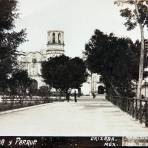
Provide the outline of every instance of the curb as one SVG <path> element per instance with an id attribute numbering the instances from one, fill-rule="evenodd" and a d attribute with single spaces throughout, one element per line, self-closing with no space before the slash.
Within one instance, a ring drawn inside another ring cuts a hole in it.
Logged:
<path id="1" fill-rule="evenodd" d="M 7 114 L 9 113 L 21 111 L 29 109 L 38 107 L 47 105 L 49 103 L 44 103 L 46 104 L 41 104 L 32 106 L 19 108 L 17 109 L 13 109 L 5 111 L 0 112 L 0 115 Z"/>

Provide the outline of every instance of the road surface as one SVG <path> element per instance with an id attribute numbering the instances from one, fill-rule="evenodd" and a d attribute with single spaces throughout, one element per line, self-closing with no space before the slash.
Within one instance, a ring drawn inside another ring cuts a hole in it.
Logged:
<path id="1" fill-rule="evenodd" d="M 104 96 L 98 96 L 94 99 L 88 96 L 79 98 L 76 104 L 73 100 L 70 102 L 58 102 L 50 103 L 19 110 L 12 111 L 10 112 L 0 113 L 0 136 L 148 136 L 148 128 L 146 128 L 126 113 L 125 113 L 111 103 L 105 100 Z"/>

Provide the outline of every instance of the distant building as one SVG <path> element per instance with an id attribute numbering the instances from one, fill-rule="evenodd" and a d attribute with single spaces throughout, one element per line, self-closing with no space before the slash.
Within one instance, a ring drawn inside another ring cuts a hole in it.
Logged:
<path id="1" fill-rule="evenodd" d="M 51 30 L 53 31 L 48 31 L 47 36 L 47 48 L 39 51 L 31 52 L 22 53 L 19 57 L 18 59 L 20 68 L 23 69 L 27 70 L 29 75 L 32 79 L 36 80 L 38 85 L 38 89 L 41 86 L 45 85 L 41 76 L 41 62 L 46 60 L 51 57 L 59 56 L 63 54 L 64 54 L 64 33 L 63 31 L 55 30 Z"/>
<path id="2" fill-rule="evenodd" d="M 37 87 L 44 86 L 45 84 L 43 81 L 41 74 L 41 62 L 47 60 L 51 57 L 59 56 L 64 54 L 64 32 L 59 30 L 52 30 L 47 32 L 47 48 L 39 51 L 22 53 L 18 58 L 19 65 L 21 69 L 24 69 L 28 71 L 29 77 L 30 77 L 35 80 L 38 85 Z M 94 93 L 98 93 L 98 90 L 100 86 L 105 86 L 101 83 L 100 82 L 100 75 L 94 74 L 90 74 L 86 83 L 84 83 L 81 89 L 83 94 L 88 95 L 92 94 L 94 91 Z"/>
<path id="3" fill-rule="evenodd" d="M 86 82 L 82 84 L 84 85 L 82 87 L 81 89 L 83 94 L 86 95 L 92 95 L 92 93 L 99 94 L 104 93 L 105 89 L 105 87 L 101 80 L 101 75 L 99 75 L 96 73 L 91 73 L 88 69 L 87 71 L 89 75 Z M 87 59 L 86 58 L 85 54 L 83 52 L 83 60 Z"/>

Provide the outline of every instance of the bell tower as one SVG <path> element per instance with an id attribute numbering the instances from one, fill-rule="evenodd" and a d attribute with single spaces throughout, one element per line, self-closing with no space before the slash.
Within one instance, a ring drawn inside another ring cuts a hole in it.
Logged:
<path id="1" fill-rule="evenodd" d="M 47 37 L 47 48 L 46 52 L 47 58 L 52 57 L 59 56 L 63 54 L 64 54 L 64 32 L 59 30 L 50 30 L 49 32 L 48 30 Z"/>

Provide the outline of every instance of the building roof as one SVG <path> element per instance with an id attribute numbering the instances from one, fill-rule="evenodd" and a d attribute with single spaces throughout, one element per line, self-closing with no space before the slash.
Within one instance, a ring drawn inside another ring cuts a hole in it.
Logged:
<path id="1" fill-rule="evenodd" d="M 64 31 L 60 30 L 49 30 L 48 33 L 53 32 L 60 32 L 64 33 Z"/>

